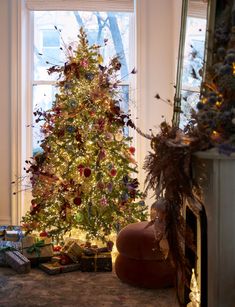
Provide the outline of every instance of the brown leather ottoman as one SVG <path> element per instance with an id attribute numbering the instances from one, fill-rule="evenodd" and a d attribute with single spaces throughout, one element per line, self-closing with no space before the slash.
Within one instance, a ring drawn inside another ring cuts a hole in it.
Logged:
<path id="1" fill-rule="evenodd" d="M 121 230 L 117 238 L 117 242 L 116 243 L 119 254 L 115 262 L 115 267 L 116 273 L 120 280 L 132 285 L 149 288 L 162 288 L 172 286 L 174 285 L 175 273 L 173 268 L 168 259 L 164 260 L 160 254 L 156 250 L 156 246 L 153 226 L 145 228 L 148 222 L 141 222 L 137 223 L 131 224 Z"/>

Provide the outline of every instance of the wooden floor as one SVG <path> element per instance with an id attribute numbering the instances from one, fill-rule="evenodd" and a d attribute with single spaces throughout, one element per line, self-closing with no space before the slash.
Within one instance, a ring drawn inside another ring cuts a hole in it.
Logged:
<path id="1" fill-rule="evenodd" d="M 0 268 L 0 307 L 19 307 L 38 306 L 61 307 L 73 306 L 86 307 L 150 307 L 154 306 L 159 307 L 179 307 L 174 290 L 173 288 L 153 290 L 154 289 L 143 289 L 130 286 L 121 282 L 114 273 L 85 273 L 78 271 L 50 276 L 38 269 L 32 269 L 29 274 L 19 275 L 9 268 Z"/>

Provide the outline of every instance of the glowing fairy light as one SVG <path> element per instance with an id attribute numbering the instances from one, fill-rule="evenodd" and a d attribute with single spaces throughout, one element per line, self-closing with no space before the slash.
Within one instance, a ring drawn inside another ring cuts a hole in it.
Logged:
<path id="1" fill-rule="evenodd" d="M 208 103 L 207 102 L 207 97 L 206 99 L 205 97 L 201 99 L 201 102 L 204 104 Z"/>
<path id="2" fill-rule="evenodd" d="M 215 141 L 219 141 L 221 136 L 220 137 L 220 133 L 215 130 L 213 130 L 211 135 L 211 139 Z"/>

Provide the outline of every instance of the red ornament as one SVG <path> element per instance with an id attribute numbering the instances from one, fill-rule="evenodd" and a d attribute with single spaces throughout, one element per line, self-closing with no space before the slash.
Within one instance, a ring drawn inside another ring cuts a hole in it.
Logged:
<path id="1" fill-rule="evenodd" d="M 73 263 L 73 261 L 66 255 L 64 254 L 60 256 L 60 264 L 65 265 Z"/>
<path id="2" fill-rule="evenodd" d="M 61 250 L 62 247 L 60 245 L 56 245 L 54 246 L 53 247 L 53 251 L 57 252 Z"/>
<path id="3" fill-rule="evenodd" d="M 31 200 L 32 209 L 33 207 L 34 209 L 37 205 L 37 203 L 33 200 Z"/>
<path id="4" fill-rule="evenodd" d="M 76 199 L 75 197 L 73 201 L 74 203 L 74 204 L 78 206 L 81 205 L 81 201 L 82 202 L 80 197 L 76 197 Z"/>
<path id="5" fill-rule="evenodd" d="M 114 177 L 115 177 L 117 173 L 117 170 L 113 168 L 112 170 L 111 168 L 110 175 Z"/>
<path id="6" fill-rule="evenodd" d="M 84 175 L 85 177 L 89 177 L 91 174 L 91 169 L 87 167 L 84 169 Z"/>
<path id="7" fill-rule="evenodd" d="M 49 234 L 45 231 L 43 231 L 38 235 L 41 237 L 47 237 L 48 235 Z"/>
<path id="8" fill-rule="evenodd" d="M 129 149 L 130 152 L 133 156 L 135 153 L 135 147 L 131 146 Z"/>
<path id="9" fill-rule="evenodd" d="M 77 167 L 81 176 L 83 175 L 84 166 L 81 164 Z"/>

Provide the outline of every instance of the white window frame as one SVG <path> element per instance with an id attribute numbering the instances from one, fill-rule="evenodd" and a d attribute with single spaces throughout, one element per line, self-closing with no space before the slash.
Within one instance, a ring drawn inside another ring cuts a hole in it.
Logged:
<path id="1" fill-rule="evenodd" d="M 12 8 L 11 22 L 12 26 L 11 31 L 11 39 L 16 48 L 12 48 L 11 61 L 12 65 L 11 70 L 11 111 L 11 135 L 12 139 L 11 158 L 11 174 L 12 182 L 24 175 L 23 170 L 25 163 L 32 153 L 32 146 L 31 129 L 24 128 L 26 123 L 31 123 L 32 119 L 32 114 L 33 64 L 33 37 L 32 16 L 31 11 L 40 10 L 68 10 L 93 11 L 91 10 L 107 11 L 134 12 L 134 4 L 135 0 L 65 0 L 11 0 L 11 10 Z M 12 224 L 19 224 L 22 216 L 29 208 L 31 193 L 27 193 L 23 191 L 14 195 L 12 193 L 11 206 Z M 131 21 L 131 30 L 133 34 L 130 38 L 130 45 L 134 46 L 134 51 L 130 58 L 131 60 L 130 67 L 135 67 L 136 59 L 136 47 L 135 17 Z M 135 76 L 131 76 L 129 86 L 130 101 L 136 101 L 136 80 Z M 18 191 L 22 189 L 20 182 L 17 181 L 12 188 L 12 192 Z M 137 116 L 137 107 L 131 112 L 134 120 Z M 136 146 L 136 139 L 134 136 L 134 146 Z M 133 136 L 135 134 L 132 130 Z"/>

